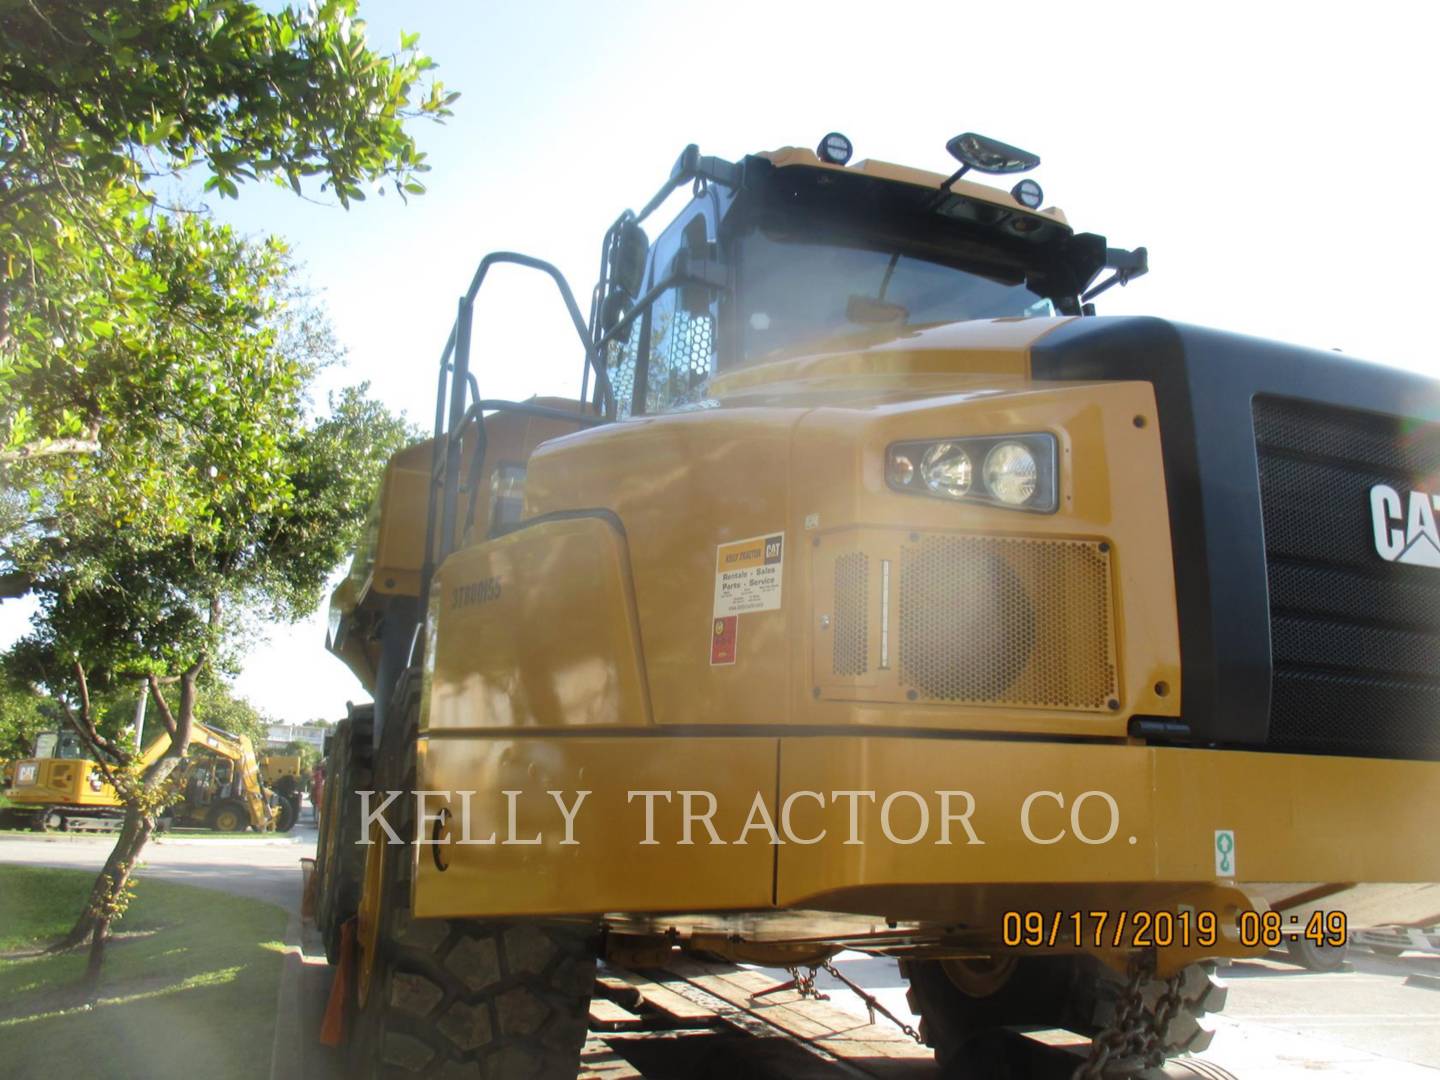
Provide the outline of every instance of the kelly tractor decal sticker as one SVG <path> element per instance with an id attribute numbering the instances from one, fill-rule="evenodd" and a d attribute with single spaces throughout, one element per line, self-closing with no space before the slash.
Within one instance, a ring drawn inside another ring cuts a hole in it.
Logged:
<path id="1" fill-rule="evenodd" d="M 714 618 L 760 611 L 778 610 L 781 606 L 784 534 L 778 533 L 718 545 L 717 550 L 714 610 Z"/>
<path id="2" fill-rule="evenodd" d="M 738 617 L 743 614 L 781 609 L 782 598 L 784 536 L 782 532 L 719 544 L 716 550 L 715 586 L 711 633 L 711 663 L 717 665 L 735 663 L 738 635 Z"/>
<path id="3" fill-rule="evenodd" d="M 1391 487 L 1381 484 L 1370 488 L 1371 514 L 1376 552 L 1387 561 L 1440 569 L 1440 536 L 1437 532 L 1436 511 L 1440 509 L 1440 496 L 1417 490 L 1408 493 L 1408 499 Z"/>

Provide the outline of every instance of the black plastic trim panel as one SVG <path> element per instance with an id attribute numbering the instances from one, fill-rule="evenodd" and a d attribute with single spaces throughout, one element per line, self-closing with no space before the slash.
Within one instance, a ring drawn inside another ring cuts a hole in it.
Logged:
<path id="1" fill-rule="evenodd" d="M 1440 419 L 1440 387 L 1419 376 L 1340 355 L 1146 317 L 1074 319 L 1042 338 L 1032 349 L 1032 373 L 1039 380 L 1135 380 L 1152 382 L 1156 390 L 1174 556 L 1184 681 L 1182 711 L 1192 741 L 1261 746 L 1269 740 L 1273 668 L 1269 592 L 1253 406 L 1254 397 L 1264 394 L 1396 417 Z M 1345 511 L 1368 516 L 1368 505 Z"/>

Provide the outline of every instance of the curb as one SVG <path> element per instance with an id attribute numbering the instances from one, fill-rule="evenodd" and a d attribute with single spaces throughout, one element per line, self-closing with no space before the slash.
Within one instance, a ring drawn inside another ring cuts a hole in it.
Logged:
<path id="1" fill-rule="evenodd" d="M 292 912 L 288 918 L 285 934 L 285 952 L 277 997 L 275 1025 L 269 1074 L 272 1080 L 299 1080 L 303 1075 L 304 1048 L 301 1041 L 300 983 L 303 966 L 303 953 L 300 916 Z"/>

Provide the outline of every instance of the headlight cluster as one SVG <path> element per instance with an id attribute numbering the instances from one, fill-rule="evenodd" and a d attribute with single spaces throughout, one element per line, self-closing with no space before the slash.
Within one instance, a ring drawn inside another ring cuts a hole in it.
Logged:
<path id="1" fill-rule="evenodd" d="M 889 487 L 903 492 L 982 503 L 1037 512 L 1053 512 L 1057 505 L 1057 453 L 1055 437 L 1047 432 L 1028 434 L 900 442 L 891 445 L 887 452 L 886 476 Z"/>

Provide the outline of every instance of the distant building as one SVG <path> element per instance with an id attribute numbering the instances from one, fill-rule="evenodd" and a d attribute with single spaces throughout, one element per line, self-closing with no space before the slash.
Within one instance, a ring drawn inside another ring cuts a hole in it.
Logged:
<path id="1" fill-rule="evenodd" d="M 297 724 L 273 723 L 268 726 L 266 743 L 268 747 L 280 747 L 292 742 L 299 742 L 311 745 L 318 751 L 323 749 L 323 743 L 327 728 L 316 724 Z"/>

